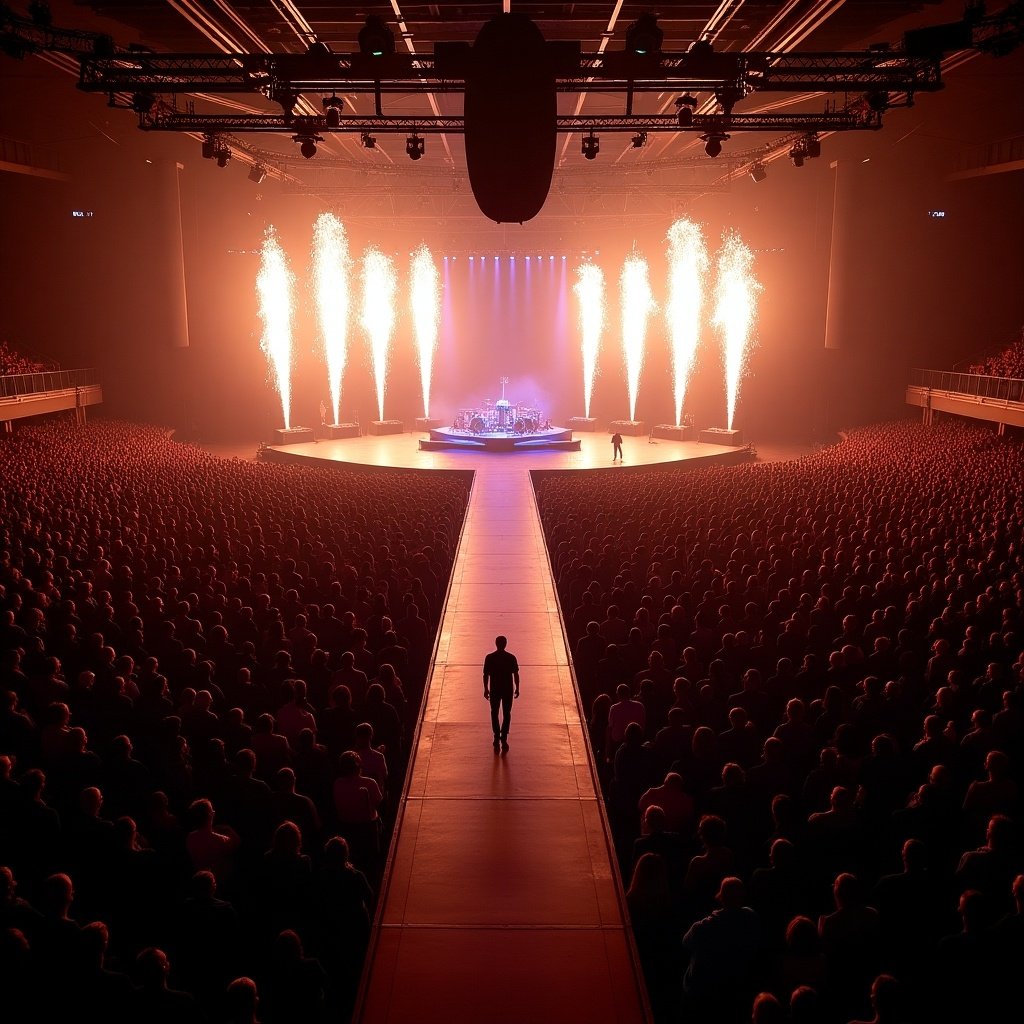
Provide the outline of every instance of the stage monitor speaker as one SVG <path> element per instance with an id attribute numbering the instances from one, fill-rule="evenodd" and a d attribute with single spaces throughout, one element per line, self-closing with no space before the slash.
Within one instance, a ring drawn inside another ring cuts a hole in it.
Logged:
<path id="1" fill-rule="evenodd" d="M 537 25 L 521 13 L 504 13 L 483 25 L 472 47 L 465 83 L 464 104 L 464 135 L 468 175 L 477 204 L 486 217 L 498 223 L 523 223 L 537 215 L 546 201 L 554 169 L 557 141 L 557 98 L 555 72 L 556 57 L 552 56 Z"/>

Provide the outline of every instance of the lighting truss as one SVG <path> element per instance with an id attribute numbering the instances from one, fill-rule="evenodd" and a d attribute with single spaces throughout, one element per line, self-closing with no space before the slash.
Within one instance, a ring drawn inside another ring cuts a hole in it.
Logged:
<path id="1" fill-rule="evenodd" d="M 216 133 L 220 132 L 277 133 L 287 132 L 413 134 L 461 133 L 465 130 L 462 116 L 405 117 L 342 116 L 337 124 L 328 124 L 326 117 L 268 114 L 196 113 L 159 105 L 149 112 L 139 114 L 141 128 L 151 131 Z M 866 107 L 807 114 L 774 112 L 694 115 L 691 126 L 681 129 L 674 115 L 616 115 L 558 116 L 557 123 L 558 132 L 624 132 L 673 133 L 681 131 L 722 134 L 733 132 L 828 132 L 854 130 L 876 130 L 882 127 L 881 113 Z"/>
<path id="2" fill-rule="evenodd" d="M 811 91 L 844 92 L 874 90 L 914 93 L 941 89 L 941 60 L 936 57 L 908 56 L 897 51 L 882 49 L 858 52 L 808 53 L 767 52 L 651 55 L 641 58 L 621 52 L 561 57 L 555 83 L 560 91 L 572 93 L 681 90 L 712 91 L 731 89 L 742 95 L 756 91 Z M 82 57 L 79 88 L 91 92 L 148 91 L 163 93 L 206 91 L 260 93 L 270 97 L 286 92 L 391 92 L 414 93 L 463 92 L 465 70 L 456 62 L 426 55 L 397 54 L 372 60 L 361 54 L 128 54 Z"/>

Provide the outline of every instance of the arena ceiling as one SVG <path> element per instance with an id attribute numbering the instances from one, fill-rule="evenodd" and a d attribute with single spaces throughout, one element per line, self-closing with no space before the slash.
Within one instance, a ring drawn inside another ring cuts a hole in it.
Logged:
<path id="1" fill-rule="evenodd" d="M 505 9 L 529 15 L 548 40 L 579 41 L 585 54 L 623 50 L 627 28 L 645 13 L 654 12 L 664 36 L 663 51 L 683 53 L 697 40 L 709 40 L 717 52 L 768 51 L 788 53 L 862 50 L 875 43 L 899 44 L 906 30 L 962 18 L 963 2 L 886 0 L 737 0 L 634 3 L 623 0 L 565 3 L 495 0 L 489 3 L 350 3 L 316 0 L 51 0 L 54 25 L 107 32 L 119 47 L 136 44 L 160 53 L 304 53 L 312 42 L 323 42 L 335 53 L 356 52 L 358 34 L 370 14 L 383 18 L 395 35 L 396 51 L 430 56 L 438 42 L 472 42 L 484 24 Z M 670 180 L 678 192 L 680 164 L 690 166 L 693 190 L 710 191 L 747 172 L 752 161 L 787 156 L 791 140 L 785 135 L 735 133 L 716 161 L 706 156 L 700 135 L 680 131 L 653 135 L 639 148 L 624 134 L 606 136 L 597 161 L 583 159 L 580 133 L 559 134 L 555 188 L 568 195 L 643 186 L 647 193 Z M 304 161 L 290 135 L 228 135 L 234 158 L 264 167 L 294 187 L 329 196 L 332 189 L 345 193 L 353 170 L 430 194 L 462 191 L 466 164 L 462 137 L 456 133 L 429 136 L 422 160 L 409 163 L 405 136 L 385 135 L 369 150 L 354 132 L 326 136 L 314 159 Z M 753 93 L 736 105 L 737 114 L 777 111 L 817 113 L 855 97 L 817 92 Z M 384 97 L 384 113 L 401 117 L 458 116 L 463 112 L 460 93 L 395 92 Z M 175 98 L 197 113 L 272 113 L 281 109 L 259 94 L 227 95 L 200 93 Z M 562 92 L 558 98 L 558 115 L 618 115 L 625 109 L 622 93 Z M 679 91 L 638 93 L 633 110 L 641 114 L 671 114 Z M 368 117 L 374 113 L 373 95 L 341 95 L 349 114 Z M 65 53 L 42 55 L 69 73 L 77 73 L 77 60 Z M 974 55 L 967 50 L 943 60 L 943 76 Z M 321 113 L 319 95 L 303 95 L 300 102 L 308 114 Z M 707 112 L 714 107 L 714 96 L 699 96 Z M 116 112 L 134 129 L 132 112 Z"/>

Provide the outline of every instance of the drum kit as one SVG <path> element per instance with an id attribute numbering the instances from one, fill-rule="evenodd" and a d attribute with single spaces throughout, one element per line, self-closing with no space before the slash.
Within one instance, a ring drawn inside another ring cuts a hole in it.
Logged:
<path id="1" fill-rule="evenodd" d="M 482 407 L 461 408 L 454 419 L 453 429 L 475 434 L 492 433 L 519 434 L 533 434 L 541 427 L 542 419 L 541 410 L 529 406 L 516 404 L 503 398 L 496 401 L 486 400 Z"/>

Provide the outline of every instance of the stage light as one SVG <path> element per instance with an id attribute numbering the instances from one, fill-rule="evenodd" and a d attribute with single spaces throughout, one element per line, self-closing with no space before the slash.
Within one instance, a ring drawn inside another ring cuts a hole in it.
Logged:
<path id="1" fill-rule="evenodd" d="M 595 159 L 599 152 L 600 148 L 600 139 L 591 131 L 589 135 L 583 136 L 581 148 L 582 154 L 586 159 L 591 160 Z"/>
<path id="2" fill-rule="evenodd" d="M 256 184 L 261 184 L 265 179 L 267 175 L 266 168 L 258 164 L 255 164 L 250 167 L 248 174 L 248 179 Z"/>
<path id="3" fill-rule="evenodd" d="M 407 137 L 406 148 L 407 154 L 411 160 L 418 161 L 423 155 L 425 151 L 425 140 L 415 134 Z"/>
<path id="4" fill-rule="evenodd" d="M 316 142 L 321 141 L 317 136 L 303 135 L 296 135 L 292 140 L 300 144 L 300 153 L 304 158 L 309 159 L 316 155 L 317 149 Z"/>
<path id="5" fill-rule="evenodd" d="M 216 138 L 212 135 L 208 135 L 203 138 L 201 146 L 202 159 L 212 159 L 215 157 L 217 148 Z"/>
<path id="6" fill-rule="evenodd" d="M 216 155 L 217 166 L 221 168 L 225 168 L 232 157 L 231 149 L 224 146 L 217 150 Z"/>
<path id="7" fill-rule="evenodd" d="M 804 142 L 804 149 L 807 158 L 812 159 L 820 157 L 821 151 L 821 145 L 820 141 L 816 135 L 808 135 Z"/>
<path id="8" fill-rule="evenodd" d="M 759 161 L 751 165 L 749 172 L 751 179 L 756 183 L 763 181 L 767 176 L 767 171 L 763 163 Z"/>
<path id="9" fill-rule="evenodd" d="M 792 147 L 789 153 L 790 158 L 794 166 L 799 168 L 803 166 L 805 154 L 803 148 L 798 144 Z"/>
<path id="10" fill-rule="evenodd" d="M 148 114 L 152 109 L 155 103 L 155 97 L 151 94 L 147 93 L 137 92 L 132 95 L 131 103 L 133 111 L 140 114 Z"/>
<path id="11" fill-rule="evenodd" d="M 298 96 L 287 88 L 278 92 L 274 93 L 272 97 L 281 105 L 286 123 L 292 119 Z"/>
<path id="12" fill-rule="evenodd" d="M 376 137 L 372 136 L 368 132 L 363 132 L 360 137 L 360 141 L 363 148 L 370 149 L 376 148 L 377 141 Z"/>
<path id="13" fill-rule="evenodd" d="M 658 25 L 656 15 L 650 12 L 645 12 L 626 29 L 626 47 L 628 51 L 640 56 L 660 52 L 664 36 L 663 32 Z"/>
<path id="14" fill-rule="evenodd" d="M 358 42 L 361 53 L 377 58 L 394 53 L 394 47 L 395 43 L 394 34 L 381 17 L 377 15 L 369 15 L 358 34 Z"/>
<path id="15" fill-rule="evenodd" d="M 336 128 L 340 126 L 341 120 L 341 114 L 344 101 L 333 94 L 331 97 L 324 97 L 322 103 L 325 113 L 325 120 L 328 127 Z"/>
<path id="16" fill-rule="evenodd" d="M 701 137 L 705 142 L 705 152 L 711 159 L 719 156 L 722 150 L 722 142 L 727 140 L 730 136 L 716 133 L 709 133 Z"/>
<path id="17" fill-rule="evenodd" d="M 688 92 L 675 100 L 675 104 L 677 111 L 677 119 L 680 127 L 690 127 L 693 122 L 693 113 L 698 104 L 697 98 Z"/>
<path id="18" fill-rule="evenodd" d="M 644 147 L 648 139 L 648 136 L 646 132 L 640 132 L 633 136 L 631 140 L 632 147 L 638 149 Z"/>

